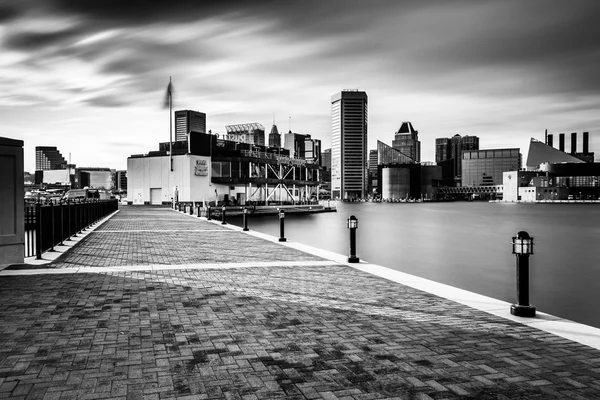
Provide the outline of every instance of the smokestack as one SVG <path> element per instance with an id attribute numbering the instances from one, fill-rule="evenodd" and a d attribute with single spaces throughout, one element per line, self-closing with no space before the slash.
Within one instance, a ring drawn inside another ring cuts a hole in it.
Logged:
<path id="1" fill-rule="evenodd" d="M 564 133 L 560 133 L 559 136 L 559 150 L 564 152 L 565 148 L 565 135 Z"/>
<path id="2" fill-rule="evenodd" d="M 577 134 L 578 133 L 574 132 L 572 133 L 571 134 L 571 154 L 573 154 L 577 153 Z"/>
<path id="3" fill-rule="evenodd" d="M 548 144 L 548 133 L 546 128 L 545 133 L 545 144 Z"/>
<path id="4" fill-rule="evenodd" d="M 547 137 L 546 144 L 551 147 L 553 147 L 553 134 L 548 134 Z"/>
<path id="5" fill-rule="evenodd" d="M 583 147 L 582 151 L 584 155 L 588 155 L 589 153 L 589 132 L 583 132 Z"/>

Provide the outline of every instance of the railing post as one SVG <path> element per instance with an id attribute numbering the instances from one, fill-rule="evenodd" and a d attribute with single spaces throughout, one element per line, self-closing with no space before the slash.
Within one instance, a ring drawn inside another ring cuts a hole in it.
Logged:
<path id="1" fill-rule="evenodd" d="M 35 237 L 36 243 L 36 259 L 42 259 L 41 254 L 42 256 L 42 229 L 41 208 L 41 204 L 38 198 L 36 206 L 36 233 Z"/>
<path id="2" fill-rule="evenodd" d="M 51 223 L 51 246 L 50 251 L 54 251 L 55 236 L 54 231 L 55 224 L 54 217 L 55 219 L 53 202 L 54 201 L 50 200 L 49 205 L 50 209 Z"/>
<path id="3" fill-rule="evenodd" d="M 60 210 L 60 241 L 59 245 L 63 246 L 64 244 L 64 224 L 63 205 L 62 200 L 60 200 L 58 204 L 59 204 Z"/>

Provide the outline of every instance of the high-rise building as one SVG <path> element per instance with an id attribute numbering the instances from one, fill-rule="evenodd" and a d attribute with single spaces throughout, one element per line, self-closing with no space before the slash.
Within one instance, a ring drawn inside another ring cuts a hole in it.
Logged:
<path id="1" fill-rule="evenodd" d="M 120 170 L 116 171 L 116 180 L 117 190 L 122 191 L 126 191 L 127 189 L 127 170 Z"/>
<path id="2" fill-rule="evenodd" d="M 323 168 L 321 176 L 321 179 L 323 183 L 323 189 L 327 190 L 331 190 L 331 148 L 322 151 L 321 164 Z"/>
<path id="3" fill-rule="evenodd" d="M 56 147 L 42 146 L 37 146 L 35 155 L 36 157 L 36 170 L 58 170 L 67 169 L 67 162 L 65 159 L 57 149 Z"/>
<path id="4" fill-rule="evenodd" d="M 392 142 L 392 147 L 397 150 L 416 161 L 417 163 L 420 162 L 420 142 L 418 139 L 418 131 L 415 130 L 410 122 L 403 122 L 398 130 L 395 134 L 394 140 Z"/>
<path id="5" fill-rule="evenodd" d="M 201 112 L 188 110 L 175 111 L 175 141 L 182 141 L 187 140 L 187 135 L 192 131 L 202 133 L 206 133 L 206 114 Z"/>
<path id="6" fill-rule="evenodd" d="M 367 186 L 366 178 L 367 152 L 368 99 L 367 93 L 356 90 L 345 90 L 335 94 L 331 97 L 332 111 L 332 136 L 331 140 L 332 148 L 331 156 L 332 162 L 332 197 L 345 199 L 365 197 Z"/>
<path id="7" fill-rule="evenodd" d="M 281 135 L 278 131 L 278 127 L 274 124 L 269 135 L 269 144 L 268 142 L 269 147 L 280 148 L 281 146 Z"/>
<path id="8" fill-rule="evenodd" d="M 459 185 L 462 172 L 462 152 L 470 150 L 479 150 L 479 138 L 476 136 L 470 136 L 466 135 L 461 137 L 458 133 L 451 138 L 436 138 L 436 163 L 443 167 L 443 177 L 452 177 L 452 179 L 444 179 L 443 185 Z"/>

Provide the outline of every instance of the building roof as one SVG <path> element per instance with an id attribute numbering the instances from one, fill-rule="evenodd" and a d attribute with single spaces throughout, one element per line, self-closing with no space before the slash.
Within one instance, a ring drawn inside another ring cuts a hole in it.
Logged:
<path id="1" fill-rule="evenodd" d="M 272 128 L 270 133 L 273 134 L 279 134 L 277 126 L 274 124 L 272 127 Z"/>
<path id="2" fill-rule="evenodd" d="M 546 144 L 535 139 L 531 138 L 526 164 L 527 169 L 538 169 L 541 164 L 546 163 L 562 163 L 566 162 L 571 163 L 583 163 L 585 162 L 571 155 Z"/>
<path id="3" fill-rule="evenodd" d="M 407 122 L 402 122 L 402 123 L 397 133 L 414 133 L 416 132 L 413 127 L 411 123 L 412 122 L 405 121 Z"/>
<path id="4" fill-rule="evenodd" d="M 227 133 L 244 133 L 251 132 L 255 130 L 260 130 L 264 131 L 266 129 L 259 123 L 245 123 L 247 124 L 227 125 L 226 124 L 226 129 Z"/>

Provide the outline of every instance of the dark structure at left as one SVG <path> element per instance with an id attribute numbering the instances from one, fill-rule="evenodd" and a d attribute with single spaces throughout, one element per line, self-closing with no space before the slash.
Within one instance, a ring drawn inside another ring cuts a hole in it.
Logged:
<path id="1" fill-rule="evenodd" d="M 0 264 L 5 264 L 22 263 L 24 259 L 24 226 L 23 222 L 24 216 L 24 185 L 23 176 L 24 170 L 23 147 L 24 141 L 0 137 L 0 168 L 1 173 L 0 198 Z"/>

